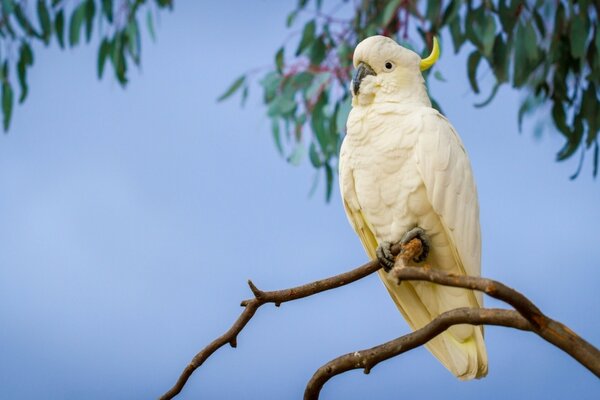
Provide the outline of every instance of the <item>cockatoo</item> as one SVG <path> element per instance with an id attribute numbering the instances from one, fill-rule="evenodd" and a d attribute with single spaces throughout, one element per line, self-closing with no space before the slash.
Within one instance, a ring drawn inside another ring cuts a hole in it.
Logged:
<path id="1" fill-rule="evenodd" d="M 403 282 L 400 286 L 387 275 L 394 261 L 390 251 L 390 243 L 401 241 L 405 243 L 416 236 L 422 240 L 428 265 L 448 273 L 463 275 L 479 276 L 481 248 L 479 210 L 476 188 L 468 156 L 458 135 L 448 120 L 432 107 L 421 72 L 432 66 L 439 56 L 439 47 L 435 39 L 432 54 L 424 59 L 387 37 L 373 36 L 362 41 L 355 49 L 353 62 L 356 72 L 351 84 L 352 108 L 347 121 L 347 132 L 341 148 L 339 164 L 340 188 L 347 217 L 371 259 L 379 259 L 384 268 L 378 272 L 396 305 L 413 330 L 423 327 L 442 312 L 461 307 L 483 307 L 481 293 L 424 282 Z M 469 325 L 455 325 L 425 345 L 456 377 L 465 380 L 484 377 L 487 373 L 487 358 L 482 327 Z M 416 265 L 422 265 L 423 259 L 416 259 Z"/>

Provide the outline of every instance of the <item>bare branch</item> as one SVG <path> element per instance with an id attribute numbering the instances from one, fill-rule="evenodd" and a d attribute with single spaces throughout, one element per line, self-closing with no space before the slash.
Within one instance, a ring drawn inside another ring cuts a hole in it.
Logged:
<path id="1" fill-rule="evenodd" d="M 174 386 L 159 398 L 161 400 L 169 400 L 178 395 L 194 371 L 218 349 L 228 343 L 235 348 L 237 344 L 237 336 L 253 316 L 259 307 L 267 303 L 274 303 L 277 307 L 282 303 L 310 296 L 325 291 L 343 286 L 370 275 L 380 269 L 379 261 L 372 261 L 353 270 L 328 278 L 312 282 L 308 284 L 283 290 L 262 292 L 249 279 L 248 284 L 255 297 L 241 302 L 241 306 L 246 307 L 229 330 L 216 339 L 194 356 L 190 363 L 184 369 Z M 421 252 L 421 244 L 418 239 L 414 239 L 404 246 L 400 245 L 393 245 L 391 251 L 396 255 L 401 252 L 401 258 L 410 259 Z"/>
<path id="2" fill-rule="evenodd" d="M 408 280 L 416 280 L 433 282 L 441 285 L 459 287 L 481 291 L 492 297 L 504 301 L 512 306 L 526 319 L 532 324 L 534 332 L 570 355 L 600 378 L 600 351 L 563 324 L 546 316 L 527 298 L 517 291 L 499 282 L 489 279 L 479 277 L 451 275 L 433 269 L 412 267 L 410 268 L 395 268 L 392 272 L 399 281 Z"/>
<path id="3" fill-rule="evenodd" d="M 497 281 L 478 277 L 452 275 L 429 268 L 411 267 L 396 267 L 390 272 L 396 278 L 399 284 L 403 281 L 427 281 L 446 286 L 451 286 L 481 291 L 513 306 L 517 310 L 460 308 L 443 313 L 422 328 L 381 345 L 365 350 L 346 354 L 329 362 L 317 370 L 306 386 L 304 400 L 317 400 L 324 384 L 334 376 L 353 369 L 363 369 L 366 374 L 378 363 L 403 353 L 426 343 L 453 325 L 466 323 L 474 325 L 499 325 L 533 332 L 562 350 L 571 356 L 597 376 L 600 377 L 600 351 L 561 323 L 546 316 L 528 299 L 520 293 Z"/>
<path id="4" fill-rule="evenodd" d="M 335 376 L 354 369 L 364 369 L 364 373 L 368 374 L 373 367 L 381 362 L 399 355 L 415 348 L 421 346 L 453 325 L 467 323 L 477 325 L 481 324 L 506 326 L 522 330 L 531 330 L 531 324 L 517 312 L 512 310 L 460 308 L 443 313 L 422 328 L 393 340 L 372 348 L 346 354 L 331 361 L 319 368 L 307 384 L 304 395 L 304 400 L 315 400 L 319 398 L 319 393 L 326 382 Z"/>
<path id="5" fill-rule="evenodd" d="M 477 325 L 484 324 L 505 326 L 534 332 L 570 355 L 595 374 L 600 377 L 600 351 L 581 338 L 564 325 L 545 316 L 533 303 L 520 293 L 498 282 L 483 278 L 451 275 L 428 268 L 418 267 L 397 267 L 390 272 L 400 282 L 406 280 L 416 280 L 433 282 L 438 284 L 477 290 L 504 301 L 513 306 L 517 311 L 510 310 L 461 308 L 443 313 L 423 328 L 374 348 L 344 355 L 333 360 L 319 369 L 308 383 L 305 393 L 305 399 L 317 399 L 322 386 L 332 377 L 352 369 L 364 369 L 366 373 L 378 363 L 414 348 L 422 345 L 452 325 L 466 323 Z M 263 291 L 257 288 L 251 280 L 247 282 L 255 298 L 241 301 L 244 310 L 228 331 L 213 341 L 198 353 L 186 367 L 173 387 L 159 399 L 163 400 L 173 399 L 180 392 L 194 371 L 219 348 L 227 344 L 236 347 L 238 335 L 263 304 L 272 303 L 278 306 L 282 303 L 295 300 L 340 287 L 365 277 L 380 269 L 379 261 L 372 261 L 353 270 L 328 278 L 288 289 L 273 291 Z M 408 265 L 414 257 L 422 252 L 421 240 L 414 239 L 405 245 L 394 245 L 391 250 L 393 254 L 398 255 L 397 265 Z"/>

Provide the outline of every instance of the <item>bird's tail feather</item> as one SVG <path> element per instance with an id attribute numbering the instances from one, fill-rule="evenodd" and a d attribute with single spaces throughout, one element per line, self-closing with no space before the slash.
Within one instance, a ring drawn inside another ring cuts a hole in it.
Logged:
<path id="1" fill-rule="evenodd" d="M 483 327 L 475 326 L 468 330 L 468 335 L 460 340 L 452 330 L 447 330 L 428 342 L 425 346 L 446 368 L 461 380 L 469 380 L 486 376 L 488 365 L 487 354 L 483 338 Z M 422 301 L 411 282 L 403 282 L 400 288 L 395 282 L 388 279 L 387 275 L 384 271 L 380 271 L 380 276 L 394 301 L 412 329 L 415 330 L 424 326 L 434 318 Z"/>

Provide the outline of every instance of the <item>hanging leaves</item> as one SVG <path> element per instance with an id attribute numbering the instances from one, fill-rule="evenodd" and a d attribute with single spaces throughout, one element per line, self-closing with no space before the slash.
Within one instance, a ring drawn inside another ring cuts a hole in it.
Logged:
<path id="1" fill-rule="evenodd" d="M 100 36 L 98 51 L 97 73 L 100 79 L 103 75 L 106 63 L 110 59 L 116 79 L 122 85 L 127 84 L 127 64 L 129 59 L 138 65 L 141 57 L 141 35 L 137 16 L 142 8 L 147 12 L 147 29 L 153 39 L 155 35 L 151 11 L 172 7 L 172 0 L 127 0 L 119 3 L 115 0 L 78 0 L 69 2 L 65 0 L 36 0 L 32 2 L 9 0 L 1 0 L 0 7 L 3 17 L 0 26 L 0 41 L 5 42 L 3 48 L 13 48 L 18 49 L 17 57 L 0 54 L 3 127 L 5 131 L 9 128 L 12 116 L 14 101 L 14 85 L 18 84 L 20 90 L 19 103 L 23 102 L 27 97 L 29 90 L 27 70 L 34 64 L 34 51 L 36 41 L 48 47 L 53 36 L 61 49 L 65 47 L 65 39 L 70 47 L 74 47 L 83 42 L 82 34 L 87 44 L 96 31 Z M 114 13 L 117 3 L 122 16 L 115 18 Z"/>

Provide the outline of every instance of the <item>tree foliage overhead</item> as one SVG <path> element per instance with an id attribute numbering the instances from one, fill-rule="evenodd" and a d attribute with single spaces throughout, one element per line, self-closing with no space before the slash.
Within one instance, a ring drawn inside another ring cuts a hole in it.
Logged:
<path id="1" fill-rule="evenodd" d="M 145 9 L 145 23 L 151 36 L 154 37 L 154 26 L 155 12 L 166 7 L 172 8 L 172 0 L 82 0 L 77 1 L 55 0 L 2 0 L 0 4 L 0 68 L 3 126 L 5 131 L 9 128 L 14 102 L 14 86 L 18 84 L 20 91 L 18 100 L 20 104 L 26 99 L 28 92 L 27 71 L 34 63 L 34 51 L 36 44 L 51 45 L 53 37 L 60 48 L 73 47 L 84 41 L 89 43 L 94 33 L 100 36 L 97 68 L 98 78 L 102 77 L 107 61 L 111 65 L 118 82 L 124 87 L 127 82 L 128 62 L 139 66 L 141 53 L 140 16 Z"/>
<path id="2" fill-rule="evenodd" d="M 299 164 L 307 152 L 311 164 L 326 176 L 326 198 L 330 197 L 338 154 L 350 105 L 349 82 L 351 78 L 353 49 L 362 39 L 375 34 L 390 36 L 406 46 L 410 36 L 418 36 L 429 44 L 433 36 L 450 37 L 455 54 L 466 48 L 469 52 L 466 68 L 472 92 L 480 93 L 477 72 L 487 67 L 493 74 L 495 82 L 486 100 L 476 106 L 482 107 L 491 103 L 500 86 L 509 85 L 526 93 L 517 116 L 520 128 L 523 117 L 538 109 L 547 110 L 556 129 L 564 136 L 565 144 L 556 154 L 559 161 L 572 157 L 579 149 L 581 160 L 573 179 L 579 174 L 586 152 L 592 152 L 593 175 L 597 176 L 599 159 L 598 131 L 600 127 L 600 32 L 598 26 L 600 3 L 593 0 L 565 0 L 547 1 L 499 0 L 478 1 L 408 0 L 343 1 L 331 11 L 324 12 L 322 0 L 301 0 L 287 18 L 286 25 L 291 28 L 299 15 L 305 20 L 293 52 L 289 55 L 290 44 L 282 46 L 275 54 L 274 67 L 260 80 L 276 146 L 291 164 Z M 248 90 L 249 75 L 243 75 L 220 97 L 220 101 L 240 90 L 244 100 Z M 336 17 L 337 9 L 352 7 L 350 18 Z M 434 76 L 441 80 L 440 72 L 433 72 Z"/>

